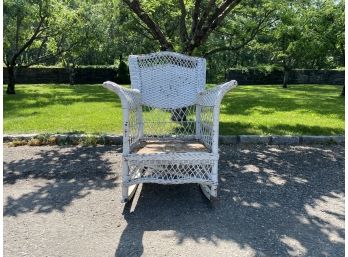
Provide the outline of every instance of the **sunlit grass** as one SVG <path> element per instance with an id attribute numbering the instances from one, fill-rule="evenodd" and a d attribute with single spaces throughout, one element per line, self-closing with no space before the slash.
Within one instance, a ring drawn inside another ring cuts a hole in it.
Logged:
<path id="1" fill-rule="evenodd" d="M 292 134 L 305 135 L 331 135 L 344 133 L 344 98 L 339 96 L 341 87 L 328 85 L 290 85 L 288 89 L 283 89 L 279 86 L 241 86 L 226 95 L 222 103 L 220 119 L 220 133 L 226 135 L 261 134 L 288 135 Z M 122 113 L 119 98 L 113 93 L 103 88 L 99 85 L 51 85 L 16 85 L 17 95 L 4 95 L 4 133 L 65 133 L 69 132 L 92 133 L 105 133 L 122 134 Z"/>

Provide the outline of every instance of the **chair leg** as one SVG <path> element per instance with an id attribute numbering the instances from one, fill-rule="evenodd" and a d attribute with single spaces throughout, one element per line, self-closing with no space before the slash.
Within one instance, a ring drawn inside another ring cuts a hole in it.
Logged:
<path id="1" fill-rule="evenodd" d="M 121 202 L 124 203 L 125 203 L 131 200 L 135 194 L 138 186 L 138 184 L 134 185 L 128 186 L 122 186 L 122 198 Z"/>
<path id="2" fill-rule="evenodd" d="M 122 186 L 122 198 L 121 203 L 126 203 L 128 200 L 128 186 Z"/>
<path id="3" fill-rule="evenodd" d="M 216 161 L 213 166 L 212 170 L 212 174 L 213 184 L 211 186 L 211 197 L 212 199 L 210 200 L 217 200 L 217 196 L 218 180 L 219 182 L 218 177 L 218 162 Z"/>
<path id="4" fill-rule="evenodd" d="M 200 186 L 200 188 L 203 194 L 206 196 L 208 200 L 213 201 L 217 199 L 217 185 L 213 185 L 199 184 Z"/>
<path id="5" fill-rule="evenodd" d="M 121 202 L 124 203 L 129 202 L 127 201 L 131 200 L 135 193 L 138 185 L 133 185 L 129 186 L 124 184 L 126 182 L 128 182 L 129 171 L 129 167 L 127 162 L 124 159 L 122 165 L 123 166 L 122 171 L 122 182 L 123 180 L 122 189 L 122 198 Z"/>
<path id="6" fill-rule="evenodd" d="M 204 184 L 199 184 L 200 186 L 200 188 L 202 192 L 207 198 L 209 201 L 210 199 L 210 195 L 211 197 L 210 193 L 210 189 L 208 185 Z"/>
<path id="7" fill-rule="evenodd" d="M 217 198 L 217 185 L 213 184 L 211 187 L 211 193 L 210 191 L 211 198 Z"/>

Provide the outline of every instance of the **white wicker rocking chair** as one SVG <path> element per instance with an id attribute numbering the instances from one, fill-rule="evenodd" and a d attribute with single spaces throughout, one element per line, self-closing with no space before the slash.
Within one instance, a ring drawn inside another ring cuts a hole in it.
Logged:
<path id="1" fill-rule="evenodd" d="M 205 90 L 206 76 L 206 59 L 193 57 L 171 52 L 161 52 L 145 55 L 130 55 L 129 64 L 131 80 L 131 90 L 109 81 L 103 83 L 104 87 L 113 91 L 120 97 L 123 111 L 123 143 L 122 202 L 126 202 L 132 198 L 139 183 L 175 184 L 190 183 L 198 183 L 206 197 L 211 200 L 217 197 L 218 175 L 218 161 L 219 157 L 218 148 L 220 103 L 225 93 L 237 86 L 237 82 L 233 80 L 211 89 Z"/>

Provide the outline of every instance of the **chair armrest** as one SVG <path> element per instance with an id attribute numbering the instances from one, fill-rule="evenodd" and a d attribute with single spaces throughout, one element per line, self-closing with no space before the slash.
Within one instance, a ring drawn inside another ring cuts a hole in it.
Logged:
<path id="1" fill-rule="evenodd" d="M 225 83 L 217 86 L 211 89 L 205 90 L 199 93 L 197 99 L 197 104 L 203 106 L 216 106 L 220 105 L 222 99 L 225 94 L 229 91 L 234 88 L 238 85 L 237 81 L 233 80 L 230 81 Z"/>
<path id="2" fill-rule="evenodd" d="M 110 81 L 107 81 L 103 83 L 103 87 L 108 89 L 114 92 L 119 96 L 121 100 L 122 108 L 131 109 L 138 107 L 141 103 L 141 94 L 139 90 L 135 89 L 128 89 Z"/>

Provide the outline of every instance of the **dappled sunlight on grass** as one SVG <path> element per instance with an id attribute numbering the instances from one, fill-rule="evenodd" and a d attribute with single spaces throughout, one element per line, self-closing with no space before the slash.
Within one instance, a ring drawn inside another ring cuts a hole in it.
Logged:
<path id="1" fill-rule="evenodd" d="M 240 86 L 226 95 L 222 102 L 220 120 L 220 134 L 275 134 L 279 135 L 292 134 L 331 135 L 344 133 L 344 98 L 339 96 L 341 87 L 328 85 L 290 85 L 288 89 L 284 89 L 279 86 Z M 4 95 L 4 133 L 64 133 L 76 131 L 87 133 L 107 133 L 122 134 L 122 114 L 120 100 L 115 94 L 105 89 L 100 85 L 73 85 L 75 86 L 50 84 L 51 85 L 17 85 L 17 95 Z"/>
<path id="2" fill-rule="evenodd" d="M 122 114 L 120 101 L 115 94 L 106 90 L 99 85 L 77 85 L 73 86 L 61 85 L 34 85 L 26 86 L 17 86 L 17 95 L 4 95 L 4 127 L 6 133 L 41 132 L 59 133 L 77 131 L 89 133 L 100 133 L 104 132 L 111 133 L 120 133 L 122 126 Z"/>
<path id="3" fill-rule="evenodd" d="M 278 86 L 240 86 L 225 96 L 222 104 L 220 120 L 221 130 L 224 134 L 276 134 L 281 135 L 292 134 L 331 135 L 344 133 L 344 98 L 339 96 L 341 88 L 339 86 L 323 85 L 290 85 L 288 89 L 284 89 Z"/>

